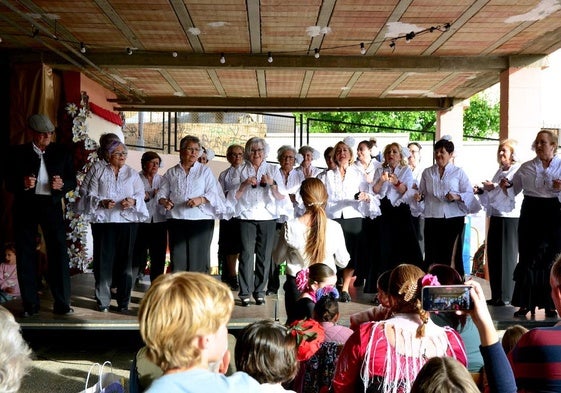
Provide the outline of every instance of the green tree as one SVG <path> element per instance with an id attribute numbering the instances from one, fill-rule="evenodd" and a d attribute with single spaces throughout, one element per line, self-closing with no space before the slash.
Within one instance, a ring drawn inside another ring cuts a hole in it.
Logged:
<path id="1" fill-rule="evenodd" d="M 378 111 L 374 112 L 311 112 L 303 113 L 304 122 L 309 121 L 310 133 L 347 132 L 362 132 L 366 133 L 387 132 L 411 132 L 410 140 L 432 140 L 436 127 L 436 112 L 432 111 Z M 472 136 L 493 138 L 498 136 L 499 128 L 499 103 L 492 104 L 486 97 L 484 93 L 480 93 L 470 98 L 470 104 L 464 112 L 464 136 Z"/>

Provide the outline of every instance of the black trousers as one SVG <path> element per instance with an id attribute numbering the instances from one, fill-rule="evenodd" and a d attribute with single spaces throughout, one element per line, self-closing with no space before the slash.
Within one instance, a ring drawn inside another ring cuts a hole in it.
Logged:
<path id="1" fill-rule="evenodd" d="M 240 220 L 241 248 L 238 271 L 240 288 L 239 295 L 240 299 L 247 299 L 253 294 L 254 298 L 264 298 L 268 279 L 272 261 L 272 254 L 276 225 L 276 220 Z"/>
<path id="2" fill-rule="evenodd" d="M 518 260 L 518 218 L 502 217 L 491 216 L 487 237 L 487 256 L 491 290 L 493 299 L 497 300 L 510 301 L 514 286 L 513 274 Z"/>
<path id="3" fill-rule="evenodd" d="M 168 224 L 172 269 L 174 272 L 183 271 L 209 273 L 210 269 L 210 248 L 212 240 L 214 228 L 214 220 L 191 220 L 169 219 Z"/>
<path id="4" fill-rule="evenodd" d="M 38 293 L 38 260 L 36 248 L 36 240 L 39 226 L 40 226 L 45 240 L 48 262 L 48 280 L 54 303 L 54 310 L 66 311 L 69 307 L 71 291 L 70 287 L 69 260 L 66 243 L 66 230 L 61 200 L 55 202 L 51 196 L 38 196 L 34 197 L 33 203 L 29 203 L 24 206 L 16 202 L 14 206 L 14 222 L 18 278 L 24 310 L 29 311 L 38 310 L 40 303 Z"/>
<path id="5" fill-rule="evenodd" d="M 165 264 L 165 260 L 167 244 L 167 222 L 161 222 L 159 223 L 140 223 L 135 243 L 133 262 L 133 277 L 137 276 L 139 272 L 143 272 L 146 266 L 148 254 L 150 256 L 150 279 L 152 283 L 159 275 L 164 274 Z"/>
<path id="6" fill-rule="evenodd" d="M 425 218 L 424 239 L 425 237 L 425 271 L 432 264 L 443 264 L 454 267 L 463 278 L 464 272 L 462 256 L 464 217 L 460 217 L 444 218 Z"/>
<path id="7" fill-rule="evenodd" d="M 138 227 L 138 223 L 100 223 L 95 225 L 95 231 L 93 232 L 94 252 L 93 266 L 94 270 L 96 299 L 99 307 L 109 307 L 111 299 L 111 293 L 110 288 L 112 283 L 117 287 L 117 302 L 119 307 L 127 307 L 130 300 L 132 285 L 132 259 L 137 231 Z"/>

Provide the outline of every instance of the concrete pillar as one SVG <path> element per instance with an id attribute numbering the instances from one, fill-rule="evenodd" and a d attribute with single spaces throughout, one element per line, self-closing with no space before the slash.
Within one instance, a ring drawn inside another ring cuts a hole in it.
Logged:
<path id="1" fill-rule="evenodd" d="M 540 65 L 521 68 L 511 68 L 501 73 L 500 78 L 500 139 L 510 138 L 518 141 L 518 151 L 520 158 L 524 161 L 528 159 L 533 158 L 534 154 L 531 150 L 531 145 L 537 133 L 543 125 L 542 102 L 542 70 Z"/>
<path id="2" fill-rule="evenodd" d="M 461 153 L 463 142 L 463 117 L 465 105 L 465 101 L 456 104 L 450 109 L 441 111 L 437 111 L 436 122 L 436 141 L 442 138 L 442 136 L 448 135 L 452 137 L 452 142 L 454 143 L 455 151 L 455 157 L 461 160 Z M 454 162 L 459 165 L 458 161 Z"/>

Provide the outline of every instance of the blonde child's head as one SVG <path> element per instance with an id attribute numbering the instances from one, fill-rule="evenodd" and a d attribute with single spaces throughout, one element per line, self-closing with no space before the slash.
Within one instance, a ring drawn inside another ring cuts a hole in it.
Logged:
<path id="1" fill-rule="evenodd" d="M 521 325 L 514 325 L 508 327 L 505 331 L 502 338 L 501 343 L 504 350 L 507 354 L 515 347 L 517 343 L 520 339 L 528 330 L 528 329 Z"/>
<path id="2" fill-rule="evenodd" d="M 203 355 L 203 349 L 211 340 L 208 336 L 217 334 L 223 330 L 225 338 L 227 334 L 226 325 L 233 311 L 234 302 L 232 293 L 226 285 L 206 274 L 189 272 L 180 272 L 159 276 L 152 284 L 141 302 L 138 318 L 141 336 L 147 347 L 147 357 L 165 371 L 179 368 L 208 367 L 205 362 L 219 360 L 226 350 L 227 340 L 225 339 L 222 353 L 211 353 L 212 358 Z"/>

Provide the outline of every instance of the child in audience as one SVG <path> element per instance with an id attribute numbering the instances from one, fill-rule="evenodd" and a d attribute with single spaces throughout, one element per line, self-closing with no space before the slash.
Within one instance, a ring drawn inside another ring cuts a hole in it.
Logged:
<path id="1" fill-rule="evenodd" d="M 235 352 L 235 361 L 237 370 L 244 371 L 261 383 L 262 391 L 266 393 L 283 392 L 295 392 L 291 390 L 286 390 L 281 384 L 291 381 L 295 377 L 298 367 L 296 356 L 296 341 L 294 336 L 288 333 L 288 329 L 280 323 L 270 320 L 262 320 L 250 324 L 245 327 L 236 341 Z"/>
<path id="2" fill-rule="evenodd" d="M 21 295 L 18 281 L 16 261 L 16 254 L 15 247 L 12 243 L 5 246 L 5 258 L 4 262 L 0 264 L 0 303 L 10 300 Z"/>
<path id="3" fill-rule="evenodd" d="M 325 264 L 321 263 L 315 263 L 297 273 L 296 278 L 296 283 L 297 287 L 300 292 L 300 296 L 295 305 L 296 309 L 294 313 L 289 313 L 294 315 L 296 319 L 287 321 L 287 325 L 291 323 L 295 320 L 301 320 L 309 318 L 312 318 L 314 306 L 318 298 L 326 294 L 333 293 L 337 299 L 339 295 L 335 287 L 337 278 L 335 273 L 332 268 Z"/>
<path id="4" fill-rule="evenodd" d="M 320 298 L 315 305 L 313 312 L 313 318 L 321 324 L 324 329 L 325 335 L 325 341 L 330 342 L 335 342 L 339 344 L 344 344 L 353 332 L 350 328 L 337 324 L 340 316 L 338 302 L 333 294 L 325 295 Z"/>
<path id="5" fill-rule="evenodd" d="M 392 313 L 390 307 L 388 292 L 389 285 L 389 281 L 391 270 L 387 270 L 378 277 L 377 284 L 377 298 L 380 304 L 372 308 L 365 311 L 355 313 L 350 316 L 350 327 L 353 331 L 358 329 L 361 323 L 372 321 L 379 321 L 384 320 L 390 317 Z"/>
<path id="6" fill-rule="evenodd" d="M 138 319 L 141 336 L 146 345 L 146 356 L 164 371 L 164 375 L 153 382 L 147 392 L 152 393 L 188 392 L 193 393 L 203 392 L 224 393 L 228 392 L 256 393 L 261 391 L 259 383 L 244 372 L 237 372 L 228 377 L 219 373 L 210 371 L 211 366 L 219 361 L 227 365 L 229 356 L 227 333 L 227 323 L 230 318 L 234 304 L 233 295 L 227 285 L 206 274 L 190 272 L 179 272 L 171 274 L 161 275 L 154 281 L 141 302 Z"/>
<path id="7" fill-rule="evenodd" d="M 520 339 L 525 333 L 529 331 L 528 329 L 521 325 L 514 325 L 508 327 L 505 331 L 502 338 L 501 343 L 504 350 L 507 355 L 515 346 Z"/>

